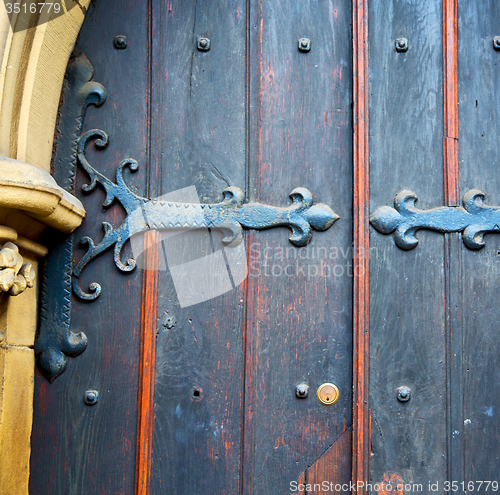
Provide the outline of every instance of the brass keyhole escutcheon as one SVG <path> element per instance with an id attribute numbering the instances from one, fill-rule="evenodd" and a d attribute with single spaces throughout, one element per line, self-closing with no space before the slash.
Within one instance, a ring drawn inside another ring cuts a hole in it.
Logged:
<path id="1" fill-rule="evenodd" d="M 339 397 L 339 390 L 335 384 L 331 383 L 324 383 L 318 388 L 317 393 L 317 397 L 320 403 L 327 406 L 332 405 L 336 403 Z"/>

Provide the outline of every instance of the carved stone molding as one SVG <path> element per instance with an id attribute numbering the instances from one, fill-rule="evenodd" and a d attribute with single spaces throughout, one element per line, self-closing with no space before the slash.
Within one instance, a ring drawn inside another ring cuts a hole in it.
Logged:
<path id="1" fill-rule="evenodd" d="M 32 165 L 5 157 L 0 157 L 0 208 L 6 208 L 24 211 L 31 217 L 62 232 L 69 233 L 76 229 L 81 223 L 85 216 L 85 211 L 81 202 L 59 186 L 50 174 Z"/>
<path id="2" fill-rule="evenodd" d="M 48 172 L 50 168 L 53 139 L 63 80 L 69 58 L 89 4 L 90 0 L 66 0 L 60 3 L 62 9 L 66 11 L 63 15 L 58 15 L 53 8 L 49 14 L 43 14 L 41 23 L 39 11 L 21 10 L 9 19 L 4 1 L 0 5 L 0 155 L 8 156 L 36 166 Z"/>

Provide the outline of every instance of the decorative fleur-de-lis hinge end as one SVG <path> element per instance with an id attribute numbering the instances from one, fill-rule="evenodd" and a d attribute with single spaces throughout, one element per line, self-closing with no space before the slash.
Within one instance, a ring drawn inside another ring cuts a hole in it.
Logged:
<path id="1" fill-rule="evenodd" d="M 468 191 L 463 197 L 463 207 L 442 207 L 426 210 L 421 210 L 415 207 L 417 196 L 412 191 L 404 190 L 398 193 L 394 201 L 394 207 L 383 206 L 377 209 L 370 217 L 370 223 L 377 231 L 383 234 L 394 234 L 394 239 L 397 246 L 405 251 L 417 247 L 418 241 L 415 235 L 418 230 L 423 229 L 431 230 L 443 233 L 461 232 L 463 241 L 466 247 L 474 250 L 481 249 L 485 245 L 483 237 L 488 232 L 500 232 L 500 208 L 487 206 L 483 204 L 484 195 L 481 191 L 473 189 Z"/>
<path id="2" fill-rule="evenodd" d="M 115 184 L 91 166 L 85 156 L 86 146 L 90 141 L 94 141 L 97 148 L 105 148 L 108 143 L 108 135 L 100 130 L 91 130 L 81 136 L 78 147 L 78 161 L 92 179 L 88 185 L 83 186 L 83 190 L 89 192 L 95 189 L 98 183 L 106 190 L 106 198 L 102 206 L 107 207 L 117 200 L 126 211 L 126 218 L 119 227 L 114 228 L 107 222 L 103 223 L 105 235 L 101 242 L 96 246 L 91 238 L 85 236 L 81 241 L 88 246 L 87 252 L 73 270 L 73 291 L 79 298 L 86 300 L 92 300 L 98 297 L 102 289 L 98 283 L 90 283 L 90 293 L 85 293 L 78 284 L 78 279 L 83 268 L 93 259 L 114 245 L 114 262 L 121 271 L 128 272 L 135 268 L 136 262 L 133 258 L 123 262 L 121 258 L 121 252 L 124 245 L 133 235 L 150 230 L 178 229 L 183 228 L 211 228 L 220 229 L 225 232 L 224 243 L 233 247 L 242 241 L 242 228 L 255 229 L 263 229 L 284 226 L 290 227 L 292 233 L 289 239 L 296 246 L 306 246 L 311 239 L 312 230 L 325 231 L 339 218 L 327 204 L 313 204 L 312 195 L 306 188 L 298 187 L 291 192 L 292 204 L 285 208 L 277 207 L 256 203 L 244 203 L 244 192 L 238 187 L 228 187 L 223 192 L 224 197 L 222 203 L 212 204 L 181 203 L 140 197 L 133 193 L 124 182 L 123 171 L 126 166 L 133 172 L 138 171 L 138 163 L 132 159 L 125 159 L 118 165 Z"/>

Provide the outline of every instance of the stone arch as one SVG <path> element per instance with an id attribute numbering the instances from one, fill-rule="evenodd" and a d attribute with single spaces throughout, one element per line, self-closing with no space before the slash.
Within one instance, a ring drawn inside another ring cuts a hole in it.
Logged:
<path id="1" fill-rule="evenodd" d="M 38 278 L 38 258 L 46 253 L 47 249 L 36 241 L 47 225 L 65 232 L 71 232 L 82 223 L 85 212 L 80 202 L 57 185 L 50 173 L 54 133 L 63 81 L 67 65 L 91 0 L 65 0 L 60 2 L 63 9 L 62 15 L 55 13 L 24 13 L 23 5 L 30 5 L 29 1 L 19 0 L 20 12 L 9 19 L 5 2 L 0 2 L 0 484 L 3 493 L 28 494 L 30 443 L 33 409 L 34 365 L 33 345 L 36 331 L 37 311 L 36 287 Z M 12 252 L 14 243 L 23 263 L 32 265 L 35 275 L 32 288 L 27 287 L 19 296 L 1 281 L 9 277 L 13 268 L 8 266 L 7 256 Z M 2 257 L 3 246 L 6 254 Z"/>

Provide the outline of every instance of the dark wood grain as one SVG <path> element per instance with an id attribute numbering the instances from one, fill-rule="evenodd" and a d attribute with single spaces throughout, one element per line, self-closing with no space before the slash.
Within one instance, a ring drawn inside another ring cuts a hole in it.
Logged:
<path id="1" fill-rule="evenodd" d="M 368 42 L 368 0 L 354 0 L 353 5 L 353 169 L 354 214 L 353 218 L 354 254 L 353 305 L 353 389 L 354 393 L 353 404 L 353 463 L 352 478 L 355 483 L 367 481 L 370 477 L 371 437 L 369 399 L 369 231 L 369 92 Z M 362 483 L 360 492 L 365 493 L 365 487 Z"/>
<path id="2" fill-rule="evenodd" d="M 167 268 L 161 272 L 159 278 L 154 434 L 151 479 L 151 494 L 215 493 L 232 495 L 238 493 L 240 484 L 243 356 L 245 301 L 245 285 L 240 285 L 212 299 L 190 306 L 181 307 L 179 289 L 171 275 L 173 266 L 181 271 L 182 286 L 196 294 L 202 278 L 231 252 L 222 248 L 220 233 L 199 230 L 163 239 Z M 171 1 L 152 3 L 153 39 L 153 68 L 151 143 L 152 157 L 151 182 L 153 195 L 161 195 L 192 186 L 201 202 L 219 202 L 223 189 L 229 185 L 246 188 L 245 46 L 247 21 L 245 2 L 221 2 Z M 196 48 L 197 37 L 208 37 L 211 42 L 211 50 L 203 53 Z M 189 265 L 208 256 L 213 256 L 214 262 L 202 267 Z M 219 273 L 235 273 L 222 262 Z M 220 286 L 214 272 L 211 288 Z M 243 258 L 238 265 L 246 266 Z"/>
<path id="3" fill-rule="evenodd" d="M 352 465 L 350 453 L 352 445 L 352 437 L 351 430 L 347 430 L 342 435 L 312 466 L 307 469 L 305 478 L 306 484 L 311 485 L 310 493 L 321 494 L 332 494 L 339 495 L 347 490 L 341 487 L 349 486 L 351 479 Z M 342 489 L 335 489 L 339 487 Z"/>
<path id="4" fill-rule="evenodd" d="M 382 481 L 386 473 L 396 473 L 404 480 L 445 480 L 447 475 L 446 408 L 446 366 L 443 236 L 419 231 L 420 242 L 417 249 L 407 252 L 398 249 L 389 238 L 372 231 L 370 245 L 370 401 L 372 419 L 372 446 L 371 473 L 373 481 Z M 390 205 L 399 191 L 409 188 L 419 196 L 418 206 L 424 208 L 441 206 L 444 200 L 443 161 L 443 101 L 442 2 L 438 0 L 423 2 L 372 0 L 369 5 L 370 37 L 370 194 L 371 212 L 382 205 Z M 412 395 L 410 402 L 402 403 L 397 400 L 397 388 L 403 385 L 410 387 Z M 400 37 L 408 38 L 409 48 L 406 53 L 396 53 L 394 40 Z"/>
<path id="5" fill-rule="evenodd" d="M 498 280 L 500 275 L 500 238 L 496 235 L 486 236 L 486 247 L 477 253 L 463 247 L 461 279 L 458 289 L 462 291 L 463 337 L 462 367 L 457 371 L 463 382 L 463 425 L 459 431 L 462 438 L 462 464 L 466 481 L 473 480 L 498 480 L 500 471 L 500 432 L 498 428 L 498 412 L 500 408 L 500 373 L 498 362 L 500 343 L 497 325 L 499 318 Z M 500 15 L 500 5 L 493 1 L 472 3 L 460 1 L 458 5 L 458 57 L 459 75 L 458 84 L 459 120 L 460 196 L 473 187 L 486 193 L 485 204 L 500 205 L 500 177 L 498 173 L 499 141 L 498 123 L 500 118 L 500 92 L 497 82 L 500 76 L 500 53 L 493 49 L 492 38 L 500 34 L 497 21 Z M 484 486 L 476 493 L 487 493 Z"/>
<path id="6" fill-rule="evenodd" d="M 112 253 L 107 253 L 91 263 L 82 274 L 81 285 L 87 290 L 89 282 L 98 281 L 102 286 L 103 292 L 99 299 L 89 304 L 74 298 L 72 308 L 72 330 L 86 332 L 88 345 L 84 353 L 70 362 L 66 372 L 51 385 L 37 372 L 32 441 L 30 492 L 34 494 L 70 493 L 74 494 L 121 493 L 134 494 L 136 449 L 142 277 L 140 269 L 130 274 L 122 274 L 114 265 Z M 95 70 L 94 79 L 104 85 L 107 91 L 107 101 L 102 107 L 88 109 L 83 131 L 97 127 L 109 133 L 110 143 L 106 150 L 95 152 L 92 146 L 88 154 L 90 161 L 108 177 L 114 179 L 117 166 L 122 158 L 133 157 L 139 161 L 140 167 L 136 174 L 126 174 L 126 181 L 135 192 L 142 195 L 146 194 L 147 118 L 147 88 L 148 74 L 146 40 L 147 34 L 147 6 L 144 2 L 115 1 L 92 3 L 81 31 L 76 51 L 85 53 Z M 103 212 L 104 193 L 100 189 L 85 197 L 80 188 L 89 179 L 80 171 L 77 178 L 76 194 L 83 202 L 88 216 L 75 235 L 75 259 L 79 261 L 85 250 L 77 246 L 79 239 L 86 234 L 98 241 L 103 237 L 101 222 L 105 220 L 116 226 L 124 217 L 120 206 L 114 206 Z M 92 408 L 84 404 L 84 391 L 95 388 L 99 393 L 99 403 Z M 129 44 L 127 50 L 115 50 L 112 39 L 119 34 L 128 36 Z"/>
<path id="7" fill-rule="evenodd" d="M 330 204 L 341 217 L 329 232 L 315 235 L 307 248 L 296 249 L 289 244 L 285 232 L 279 229 L 248 235 L 251 252 L 246 343 L 244 494 L 268 494 L 287 491 L 294 480 L 343 434 L 352 421 L 352 279 L 347 272 L 352 269 L 352 133 L 351 5 L 341 1 L 305 3 L 263 1 L 250 3 L 250 43 L 249 54 L 250 86 L 249 189 L 250 199 L 270 204 L 287 205 L 287 194 L 297 186 L 309 187 L 316 200 Z M 325 381 L 333 381 L 340 388 L 340 399 L 333 407 L 322 406 L 315 397 L 316 388 Z M 311 387 L 310 398 L 298 401 L 294 393 L 295 384 L 305 380 Z M 307 36 L 311 41 L 311 51 L 303 54 L 298 49 L 298 39 Z M 329 258 L 332 249 L 337 251 L 337 258 Z"/>

